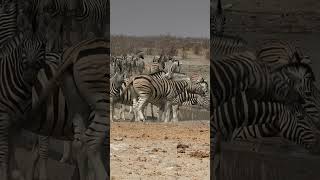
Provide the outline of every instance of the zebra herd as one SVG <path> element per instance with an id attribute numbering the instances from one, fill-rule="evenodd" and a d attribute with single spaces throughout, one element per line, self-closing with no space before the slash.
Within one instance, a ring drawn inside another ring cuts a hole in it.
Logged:
<path id="1" fill-rule="evenodd" d="M 104 75 L 109 72 L 108 62 L 110 50 L 108 38 L 93 38 L 85 40 L 65 49 L 63 53 L 59 52 L 51 52 L 47 46 L 51 41 L 46 34 L 48 32 L 47 23 L 42 17 L 43 7 L 41 3 L 50 1 L 39 1 L 31 0 L 25 1 L 9 0 L 0 2 L 0 55 L 1 77 L 2 81 L 0 93 L 1 99 L 0 112 L 0 179 L 22 178 L 25 174 L 13 173 L 16 163 L 14 153 L 14 137 L 18 136 L 21 128 L 39 135 L 39 152 L 35 151 L 36 155 L 35 160 L 40 156 L 40 166 L 39 179 L 47 180 L 48 137 L 66 141 L 68 145 L 64 150 L 68 151 L 71 146 L 77 148 L 76 159 L 80 179 L 107 179 L 109 175 L 109 147 L 109 123 L 107 115 L 109 103 L 108 92 L 109 80 Z M 109 1 L 83 1 L 80 15 L 76 17 L 82 20 L 93 19 L 97 22 L 108 20 Z M 32 170 L 27 173 L 27 179 L 34 179 L 33 174 L 35 165 L 32 161 Z M 52 4 L 60 8 L 62 1 L 53 0 Z M 23 3 L 28 4 L 32 6 L 27 6 Z M 108 21 L 103 24 L 108 25 Z"/>
<path id="2" fill-rule="evenodd" d="M 302 50 L 289 41 L 276 39 L 269 39 L 260 44 L 256 50 L 250 49 L 247 42 L 238 37 L 230 35 L 225 35 L 224 31 L 225 16 L 224 16 L 220 0 L 218 0 L 216 10 L 211 16 L 211 76 L 211 97 L 210 106 L 212 111 L 210 125 L 211 159 L 211 167 L 215 169 L 219 167 L 220 142 L 254 138 L 274 137 L 279 136 L 297 144 L 301 145 L 311 152 L 316 153 L 320 153 L 320 128 L 319 124 L 320 100 L 319 96 L 320 92 L 315 83 L 315 77 L 310 65 L 311 61 L 309 57 L 303 54 Z M 230 38 L 234 39 L 233 43 Z"/>
<path id="3" fill-rule="evenodd" d="M 146 117 L 144 111 L 149 102 L 151 105 L 152 117 L 153 113 L 152 105 L 159 106 L 158 120 L 168 122 L 172 119 L 174 122 L 178 121 L 177 111 L 179 106 L 187 106 L 198 105 L 208 109 L 209 107 L 209 102 L 208 83 L 200 76 L 189 77 L 182 73 L 181 72 L 181 63 L 177 58 L 163 55 L 153 57 L 152 63 L 145 62 L 143 53 L 141 51 L 131 56 L 112 57 L 111 71 L 113 71 L 110 88 L 111 100 L 111 120 L 113 117 L 115 104 L 118 103 L 122 105 L 120 114 L 124 120 L 124 105 L 130 105 L 130 112 L 133 116 L 132 120 L 139 121 L 145 121 Z"/>

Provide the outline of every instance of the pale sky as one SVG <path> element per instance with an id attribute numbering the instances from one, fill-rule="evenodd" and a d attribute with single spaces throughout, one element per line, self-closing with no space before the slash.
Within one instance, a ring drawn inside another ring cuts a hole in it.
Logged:
<path id="1" fill-rule="evenodd" d="M 125 35 L 146 36 L 171 34 L 171 35 L 183 37 L 204 37 L 209 38 L 210 34 L 209 32 L 210 22 L 210 0 L 111 0 L 110 4 L 111 22 L 111 35 L 117 35 L 121 34 Z"/>

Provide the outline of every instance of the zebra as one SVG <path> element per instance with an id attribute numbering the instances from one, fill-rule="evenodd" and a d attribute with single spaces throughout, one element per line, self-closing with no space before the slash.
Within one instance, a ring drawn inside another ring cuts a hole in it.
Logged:
<path id="1" fill-rule="evenodd" d="M 117 101 L 122 97 L 120 97 L 121 89 L 124 82 L 125 84 L 125 73 L 121 74 L 117 72 L 116 72 L 110 80 L 110 101 L 111 111 L 110 115 L 111 119 L 113 119 L 114 113 L 114 106 Z"/>
<path id="2" fill-rule="evenodd" d="M 29 110 L 31 101 L 31 85 L 37 72 L 40 67 L 40 60 L 44 57 L 45 49 L 45 43 L 42 38 L 32 33 L 26 36 L 22 35 L 19 33 L 6 41 L 0 49 L 0 59 L 1 57 L 0 65 L 2 70 L 1 81 L 1 114 L 1 130 L 0 135 L 2 140 L 0 147 L 0 164 L 1 168 L 0 177 L 5 180 L 10 178 L 10 175 L 8 167 L 8 148 L 9 128 L 15 125 L 19 126 L 20 121 L 15 121 L 16 114 L 22 114 Z M 5 17 L 5 14 L 0 13 L 1 17 Z M 8 29 L 10 29 L 9 25 L 5 24 L 4 26 L 8 25 Z M 0 22 L 4 23 L 1 18 Z"/>
<path id="3" fill-rule="evenodd" d="M 77 159 L 80 175 L 80 177 L 87 177 L 86 163 L 82 158 L 88 157 L 89 166 L 92 166 L 96 179 L 105 179 L 109 178 L 108 156 L 110 148 L 104 147 L 108 145 L 109 137 L 109 123 L 107 115 L 109 110 L 105 108 L 109 106 L 109 98 L 107 92 L 109 85 L 109 80 L 105 76 L 106 72 L 109 72 L 107 62 L 108 62 L 110 50 L 107 39 L 99 38 L 92 39 L 83 41 L 67 49 L 64 53 L 63 62 L 59 67 L 56 73 L 45 87 L 31 111 L 25 113 L 23 117 L 19 117 L 21 120 L 30 119 L 35 116 L 41 109 L 43 104 L 52 92 L 51 90 L 59 86 L 63 87 L 64 94 L 72 115 L 72 123 L 79 127 L 85 126 L 85 132 L 80 132 L 81 136 L 75 139 L 78 145 L 82 150 L 86 149 L 81 156 L 80 154 Z M 28 129 L 34 132 L 40 133 L 42 135 L 49 135 L 45 132 L 38 132 L 38 127 L 34 124 L 30 124 Z M 72 73 L 68 70 L 72 69 Z"/>
<path id="4" fill-rule="evenodd" d="M 168 122 L 169 117 L 168 110 L 170 106 L 170 101 L 182 92 L 188 90 L 195 93 L 204 94 L 208 90 L 207 83 L 192 84 L 189 80 L 178 80 L 180 81 L 169 80 L 163 77 L 166 73 L 162 71 L 151 75 L 145 75 L 135 76 L 131 78 L 123 93 L 125 93 L 131 86 L 138 97 L 138 101 L 133 105 L 136 121 L 146 121 L 142 112 L 147 102 L 150 102 L 154 104 L 166 103 L 166 115 L 165 122 Z"/>
<path id="5" fill-rule="evenodd" d="M 211 140 L 215 138 L 218 131 L 220 132 L 224 140 L 229 141 L 240 139 L 270 137 L 279 135 L 297 144 L 300 144 L 309 150 L 319 152 L 319 138 L 320 133 L 318 133 L 308 115 L 307 116 L 299 104 L 285 104 L 269 101 L 259 101 L 249 97 L 246 92 L 240 92 L 229 100 L 214 110 L 210 125 L 211 131 Z"/>
<path id="6" fill-rule="evenodd" d="M 212 79 L 211 86 L 212 97 L 216 99 L 217 106 L 220 105 L 234 95 L 239 91 L 250 90 L 252 96 L 258 98 L 263 98 L 276 101 L 284 101 L 288 102 L 295 101 L 301 101 L 302 97 L 310 96 L 311 86 L 314 81 L 314 74 L 309 66 L 302 64 L 289 64 L 284 66 L 272 73 L 270 73 L 270 69 L 262 62 L 258 61 L 253 57 L 242 54 L 237 54 L 218 61 L 211 61 L 211 65 Z"/>
<path id="7" fill-rule="evenodd" d="M 300 48 L 296 47 L 292 42 L 286 40 L 276 39 L 267 39 L 269 40 L 264 40 L 260 45 L 260 46 L 256 52 L 258 61 L 259 60 L 265 62 L 268 66 L 274 70 L 277 69 L 283 65 L 291 63 L 303 63 L 310 64 L 311 62 L 310 57 L 303 54 Z"/>
<path id="8" fill-rule="evenodd" d="M 178 121 L 178 117 L 179 107 L 182 106 L 191 106 L 198 105 L 204 108 L 209 110 L 209 93 L 206 93 L 205 96 L 200 95 L 195 93 L 187 92 L 189 91 L 184 91 L 184 92 L 175 97 L 172 101 L 172 120 L 173 122 L 177 122 Z"/>
<path id="9" fill-rule="evenodd" d="M 123 105 L 122 106 L 120 113 L 120 116 L 123 115 L 124 115 L 124 109 L 125 109 L 124 105 L 126 105 L 130 106 L 130 113 L 132 113 L 132 106 L 134 101 L 136 101 L 137 95 L 131 90 L 126 91 L 120 96 L 119 97 L 119 92 L 123 92 L 126 86 L 128 85 L 129 79 L 124 79 L 124 81 L 121 77 L 119 81 L 118 79 L 118 85 L 114 85 L 113 91 L 112 89 L 111 92 L 111 96 L 112 102 L 110 103 L 115 104 L 113 103 L 117 102 Z M 158 71 L 157 71 L 152 74 L 148 74 L 150 75 L 160 79 L 168 76 L 172 77 L 172 76 L 176 77 L 177 75 L 175 70 L 179 68 L 179 64 L 178 62 L 174 62 L 169 69 L 169 70 L 170 71 L 165 74 L 163 73 L 163 76 L 158 76 L 157 72 L 160 72 Z M 161 117 L 162 112 L 164 109 L 164 104 L 158 103 L 160 104 L 153 104 L 149 103 L 151 106 L 151 111 L 153 116 L 153 110 L 152 106 L 155 105 L 159 107 L 159 117 Z M 124 116 L 122 116 L 122 119 L 125 119 Z M 120 88 L 120 86 L 121 82 L 122 84 Z M 112 111 L 113 113 L 113 109 L 112 107 Z M 186 77 L 185 75 L 182 76 Z M 163 72 L 164 72 L 165 71 L 160 71 Z M 170 75 L 173 74 L 175 75 Z M 115 81 L 110 81 L 113 82 Z"/>

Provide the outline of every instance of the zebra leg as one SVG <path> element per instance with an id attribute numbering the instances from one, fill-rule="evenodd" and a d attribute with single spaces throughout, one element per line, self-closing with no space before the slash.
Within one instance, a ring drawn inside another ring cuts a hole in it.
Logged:
<path id="1" fill-rule="evenodd" d="M 170 121 L 170 115 L 172 107 L 171 103 L 168 101 L 167 100 L 165 107 L 165 114 L 166 112 L 165 117 L 165 121 L 164 122 L 166 123 Z"/>
<path id="2" fill-rule="evenodd" d="M 47 174 L 47 165 L 48 155 L 49 137 L 47 136 L 40 136 L 39 134 L 38 138 L 39 144 L 39 180 L 46 180 L 48 179 Z"/>
<path id="3" fill-rule="evenodd" d="M 37 140 L 33 146 L 32 151 L 32 158 L 31 162 L 32 162 L 31 166 L 31 170 L 29 170 L 27 176 L 27 180 L 32 180 L 34 179 L 34 175 L 37 163 L 38 163 L 39 157 L 39 136 L 38 138 L 38 142 Z"/>
<path id="4" fill-rule="evenodd" d="M 136 98 L 133 99 L 133 104 L 134 118 L 135 122 L 138 122 L 139 121 L 138 116 L 138 112 L 137 114 L 138 110 L 137 112 L 138 103 Z"/>
<path id="5" fill-rule="evenodd" d="M 65 163 L 69 160 L 71 159 L 72 149 L 72 142 L 70 141 L 64 141 L 63 145 L 64 143 L 63 151 L 63 155 L 59 162 L 64 163 Z"/>
<path id="6" fill-rule="evenodd" d="M 88 158 L 86 150 L 86 148 L 82 142 L 80 141 L 74 140 L 76 141 L 72 141 L 72 148 L 73 146 L 75 151 L 76 157 L 76 166 L 77 164 L 80 180 L 87 180 L 88 173 Z"/>
<path id="7" fill-rule="evenodd" d="M 163 118 L 164 114 L 164 106 L 166 106 L 162 103 L 160 103 L 159 107 L 158 118 L 159 123 L 160 122 L 164 121 L 164 116 Z"/>
<path id="8" fill-rule="evenodd" d="M 139 118 L 137 118 L 139 122 L 140 120 L 144 122 L 145 121 L 145 117 L 144 116 L 143 111 L 146 105 L 147 101 L 148 98 L 146 97 L 139 97 L 138 100 L 136 108 L 138 117 Z"/>
<path id="9" fill-rule="evenodd" d="M 121 106 L 120 117 L 122 120 L 125 120 L 125 112 L 126 108 L 125 105 L 122 104 Z"/>
<path id="10" fill-rule="evenodd" d="M 151 115 L 152 119 L 156 118 L 154 116 L 154 104 L 153 106 L 150 102 L 151 111 Z"/>
<path id="11" fill-rule="evenodd" d="M 173 116 L 172 121 L 176 123 L 177 121 L 178 123 L 178 118 L 177 114 L 179 106 L 177 105 L 173 105 L 172 108 L 172 114 Z"/>
<path id="12" fill-rule="evenodd" d="M 3 180 L 9 180 L 9 171 L 8 167 L 9 163 L 9 138 L 9 116 L 6 114 L 0 114 L 1 129 L 0 130 L 0 142 L 1 140 L 0 149 L 0 179 Z"/>
<path id="13" fill-rule="evenodd" d="M 143 112 L 144 115 L 147 119 L 148 116 L 147 111 L 148 107 L 149 106 L 147 105 L 151 103 L 147 103 L 147 104 L 142 112 Z"/>
<path id="14" fill-rule="evenodd" d="M 130 110 L 129 108 L 129 115 L 132 115 L 131 121 L 133 121 L 135 116 L 134 117 L 133 106 L 129 106 Z"/>

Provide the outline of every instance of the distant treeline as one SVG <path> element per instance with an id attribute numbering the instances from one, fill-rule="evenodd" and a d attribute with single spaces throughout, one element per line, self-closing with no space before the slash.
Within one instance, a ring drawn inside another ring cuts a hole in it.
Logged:
<path id="1" fill-rule="evenodd" d="M 120 55 L 134 53 L 139 50 L 143 50 L 147 55 L 158 55 L 163 54 L 175 56 L 180 52 L 192 51 L 198 55 L 208 55 L 209 51 L 209 42 L 210 42 L 209 38 L 195 38 L 187 37 L 185 38 L 181 37 L 177 37 L 169 35 L 149 36 L 139 37 L 135 36 L 117 35 L 111 35 L 111 51 L 112 55 Z"/>

